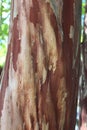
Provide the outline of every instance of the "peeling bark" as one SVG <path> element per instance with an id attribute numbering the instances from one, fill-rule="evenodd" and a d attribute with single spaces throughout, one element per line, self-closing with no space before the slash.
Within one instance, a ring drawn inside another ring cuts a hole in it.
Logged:
<path id="1" fill-rule="evenodd" d="M 0 94 L 0 101 L 1 123 L 1 130 L 69 130 L 73 130 L 75 123 L 75 119 L 71 118 L 72 114 L 75 116 L 76 97 L 78 88 L 78 80 L 76 79 L 78 75 L 78 69 L 75 65 L 73 69 L 73 58 L 75 52 L 75 64 L 78 63 L 77 56 L 80 53 L 74 49 L 73 48 L 74 45 L 79 46 L 78 43 L 79 39 L 78 37 L 77 41 L 75 35 L 79 37 L 79 33 L 78 29 L 75 34 L 75 28 L 79 29 L 74 19 L 76 19 L 76 15 L 72 13 L 74 9 L 73 6 L 78 4 L 73 1 L 75 0 L 65 2 L 61 0 L 32 0 L 26 1 L 28 0 L 24 0 L 16 1 L 18 0 L 13 0 L 12 3 L 11 18 L 11 22 L 9 36 L 9 43 L 7 57 L 2 82 L 2 86 Z M 74 106 L 71 113 L 71 109 L 74 104 Z M 75 76 L 74 81 L 71 79 Z M 73 93 L 75 89 L 76 93 Z M 66 11 L 66 6 L 68 9 Z M 67 3 L 69 4 L 67 7 Z M 70 117 L 72 120 L 71 122 Z M 80 1 L 77 2 L 80 3 Z"/>

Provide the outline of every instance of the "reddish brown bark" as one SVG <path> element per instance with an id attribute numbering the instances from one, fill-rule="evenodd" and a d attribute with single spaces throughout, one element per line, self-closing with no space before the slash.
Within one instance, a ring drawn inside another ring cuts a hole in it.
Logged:
<path id="1" fill-rule="evenodd" d="M 67 108 L 70 108 L 66 110 L 66 117 L 67 117 L 65 121 L 66 122 L 65 124 L 65 128 L 64 130 L 72 129 L 72 130 L 74 129 L 75 119 L 76 105 L 78 89 L 79 70 L 79 58 L 80 60 L 79 53 L 79 46 L 80 40 L 79 42 L 80 36 L 80 18 L 81 1 L 77 0 L 78 1 L 70 0 L 72 1 L 67 0 L 67 3 L 66 1 L 64 2 L 63 11 L 63 16 L 64 20 L 63 25 L 64 36 L 63 49 L 64 58 L 66 70 L 66 84 L 68 92 L 67 104 Z M 67 9 L 67 5 L 69 5 L 68 7 Z"/>
<path id="2" fill-rule="evenodd" d="M 79 52 L 73 48 L 74 46 L 78 47 L 79 35 L 79 25 L 78 27 L 75 20 L 77 15 L 73 13 L 75 8 L 78 14 L 78 8 L 76 8 L 77 4 L 74 0 L 69 1 L 69 0 L 65 1 L 59 0 L 52 1 L 38 0 L 24 0 L 16 1 L 18 0 L 13 0 L 12 3 L 10 32 L 9 33 L 9 43 L 6 63 L 2 82 L 2 86 L 0 96 L 1 96 L 0 100 L 1 106 L 0 104 L 1 120 L 1 130 L 69 130 L 73 130 L 75 123 L 75 114 L 76 100 L 78 85 L 78 67 L 75 66 L 78 62 L 77 55 L 78 57 Z M 77 35 L 78 39 L 75 39 Z M 73 9 L 73 4 L 75 6 Z M 77 2 L 80 3 L 80 1 Z"/>

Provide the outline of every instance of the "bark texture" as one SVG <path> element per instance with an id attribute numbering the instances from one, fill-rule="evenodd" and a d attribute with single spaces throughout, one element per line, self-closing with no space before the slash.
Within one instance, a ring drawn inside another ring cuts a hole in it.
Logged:
<path id="1" fill-rule="evenodd" d="M 76 101 L 78 86 L 78 82 L 79 50 L 79 29 L 80 23 L 78 24 L 80 16 L 78 11 L 81 3 L 80 0 L 65 0 L 67 1 L 59 0 L 12 0 L 10 28 L 9 37 L 8 51 L 4 70 L 4 74 L 2 80 L 2 85 L 0 93 L 0 102 L 1 130 L 70 130 L 74 130 L 75 120 L 75 115 Z"/>

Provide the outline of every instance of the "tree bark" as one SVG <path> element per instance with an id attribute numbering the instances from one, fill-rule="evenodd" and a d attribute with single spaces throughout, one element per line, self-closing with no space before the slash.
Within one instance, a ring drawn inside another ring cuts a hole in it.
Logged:
<path id="1" fill-rule="evenodd" d="M 76 109 L 76 104 L 78 88 L 78 84 L 79 54 L 79 36 L 80 19 L 79 10 L 81 2 L 80 0 L 68 0 L 64 1 L 60 0 L 19 0 L 21 1 L 16 0 L 12 0 L 11 11 L 10 29 L 9 36 L 9 40 L 8 49 L 5 67 L 4 68 L 4 72 L 2 80 L 2 84 L 0 94 L 1 130 L 70 130 L 74 130 L 75 123 Z"/>

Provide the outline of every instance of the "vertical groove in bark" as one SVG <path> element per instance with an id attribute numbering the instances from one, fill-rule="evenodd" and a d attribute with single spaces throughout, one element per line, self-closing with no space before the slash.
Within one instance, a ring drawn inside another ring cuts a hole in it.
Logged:
<path id="1" fill-rule="evenodd" d="M 74 97 L 72 90 L 73 92 L 72 83 L 72 65 L 73 59 L 72 61 L 73 53 L 72 48 L 74 43 L 73 42 L 73 38 L 74 37 L 70 38 L 70 31 L 71 25 L 74 30 L 74 19 L 73 8 L 74 0 L 69 1 L 69 0 L 66 1 L 68 2 L 64 2 L 63 7 L 63 19 L 64 21 L 63 26 L 63 30 L 65 37 L 64 35 L 63 47 L 64 51 L 63 49 L 65 63 L 66 71 L 66 83 L 68 92 L 67 99 L 67 104 L 66 115 L 65 126 L 65 130 L 67 129 L 72 129 L 72 126 L 69 128 L 70 121 L 69 118 L 71 119 L 70 115 L 71 115 L 72 102 L 73 98 L 72 100 L 72 94 Z M 67 9 L 67 5 L 68 3 L 69 7 Z"/>
<path id="2" fill-rule="evenodd" d="M 1 108 L 2 111 L 1 116 L 1 130 L 59 130 L 70 129 L 69 121 L 71 114 L 71 107 L 73 104 L 71 100 L 73 88 L 72 87 L 72 71 L 70 70 L 72 67 L 72 63 L 73 53 L 72 49 L 73 43 L 71 39 L 73 39 L 73 34 L 71 34 L 73 29 L 74 20 L 74 16 L 72 15 L 73 9 L 72 7 L 74 2 L 73 0 L 69 3 L 71 6 L 71 11 L 68 15 L 70 18 L 69 25 L 66 16 L 66 12 L 64 13 L 64 17 L 62 17 L 62 11 L 65 11 L 66 7 L 62 0 L 48 1 L 50 0 L 24 0 L 16 1 L 18 0 L 13 1 L 12 5 L 11 24 L 11 28 L 12 34 L 10 38 L 9 43 L 10 47 L 8 47 L 8 52 L 10 52 L 7 58 L 6 65 L 8 68 L 4 74 L 1 93 L 3 97 L 0 102 L 3 104 L 3 109 Z M 67 51 L 63 50 L 63 37 L 64 39 L 64 47 Z M 8 84 L 4 85 L 5 80 L 8 81 Z M 64 25 L 62 30 L 62 23 L 64 19 Z M 67 47 L 66 43 L 69 43 Z M 71 105 L 69 108 L 70 101 Z M 67 104 L 68 110 L 66 107 Z M 7 76 L 5 79 L 5 75 Z M 9 68 L 8 66 L 9 63 Z"/>
<path id="3" fill-rule="evenodd" d="M 76 105 L 78 89 L 79 72 L 79 50 L 80 34 L 80 23 L 81 7 L 81 1 L 77 0 L 78 1 L 74 0 L 70 0 L 72 1 L 67 0 L 67 3 L 66 1 L 64 2 L 63 11 L 63 19 L 64 21 L 63 26 L 63 30 L 65 37 L 64 35 L 63 50 L 64 57 L 66 69 L 66 84 L 68 92 L 67 101 L 67 107 L 68 109 L 66 111 L 66 117 L 67 115 L 65 122 L 64 130 L 69 129 L 74 130 L 72 129 L 76 129 L 74 127 L 76 119 L 75 116 L 76 118 L 75 112 L 76 114 Z M 69 7 L 67 9 L 67 5 L 68 3 Z M 70 121 L 69 119 L 70 117 Z"/>

